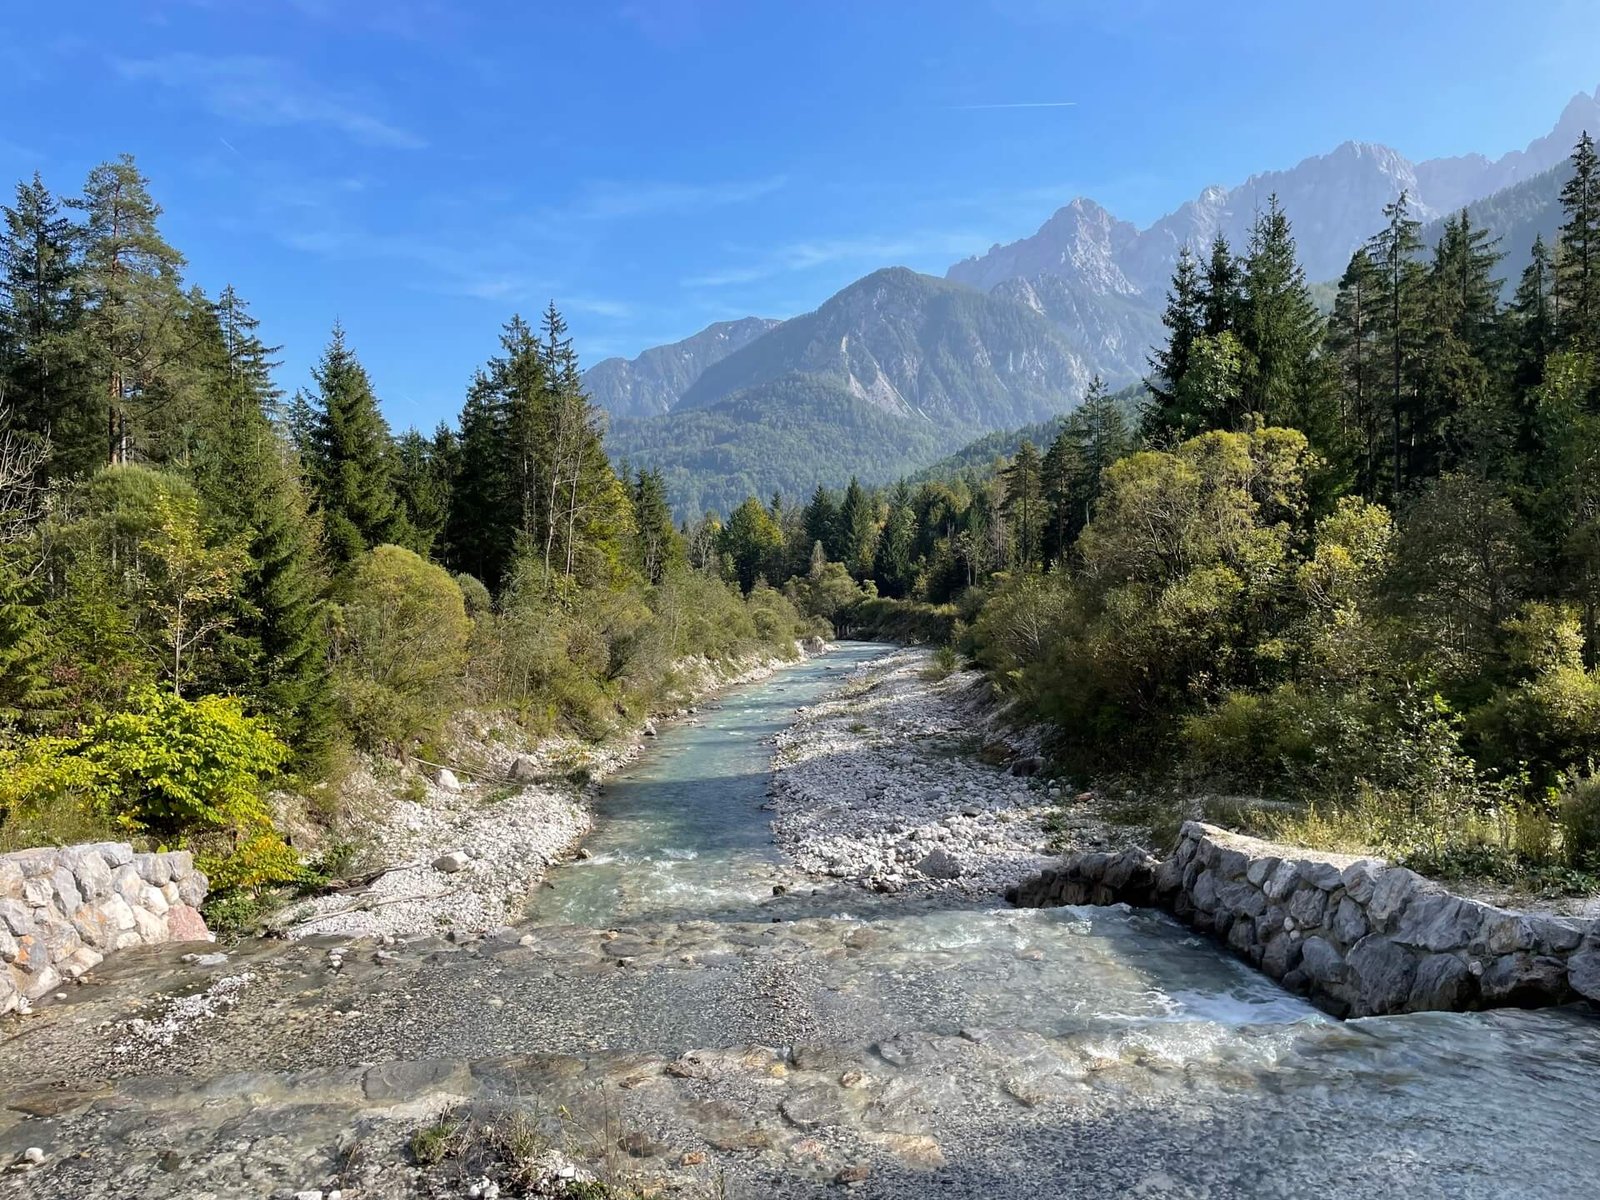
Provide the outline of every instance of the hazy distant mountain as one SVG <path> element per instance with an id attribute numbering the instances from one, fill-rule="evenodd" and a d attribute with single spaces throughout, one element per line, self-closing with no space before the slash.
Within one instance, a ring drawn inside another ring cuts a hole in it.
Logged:
<path id="1" fill-rule="evenodd" d="M 1422 219 L 1437 217 L 1550 170 L 1566 159 L 1582 130 L 1600 131 L 1600 91 L 1579 94 L 1567 105 L 1551 133 L 1494 161 L 1478 154 L 1413 163 L 1392 148 L 1348 141 L 1327 154 L 1308 158 L 1290 169 L 1261 173 L 1232 188 L 1210 187 L 1142 231 L 1114 217 L 1092 201 L 1080 197 L 1061 209 L 1031 236 L 953 265 L 946 277 L 988 291 L 1004 280 L 1060 275 L 1105 295 L 1164 292 L 1180 249 L 1186 245 L 1202 255 L 1219 231 L 1239 251 L 1245 248 L 1254 216 L 1275 193 L 1291 221 L 1308 278 L 1321 279 L 1340 275 L 1354 249 L 1369 237 L 1381 220 L 1380 209 L 1404 190 Z"/>
<path id="2" fill-rule="evenodd" d="M 609 358 L 597 363 L 583 374 L 583 382 L 592 400 L 615 417 L 648 416 L 669 412 L 704 370 L 779 324 L 777 320 L 751 317 L 716 323 L 682 341 L 649 349 L 633 359 Z"/>
<path id="3" fill-rule="evenodd" d="M 1149 350 L 1164 337 L 1159 315 L 1177 254 L 1186 245 L 1203 254 L 1218 231 L 1242 252 L 1256 213 L 1274 193 L 1290 217 L 1307 276 L 1323 293 L 1381 221 L 1381 208 L 1404 189 L 1431 245 L 1441 216 L 1467 205 L 1477 221 L 1502 236 L 1503 272 L 1514 282 L 1536 231 L 1550 239 L 1557 222 L 1561 167 L 1582 130 L 1600 131 L 1600 95 L 1574 96 L 1549 134 L 1495 160 L 1470 154 L 1415 163 L 1388 147 L 1352 141 L 1286 169 L 1259 174 L 1232 188 L 1210 187 L 1142 230 L 1083 197 L 1069 202 L 1032 235 L 953 265 L 944 282 L 903 269 L 880 270 L 842 290 L 814 312 L 778 324 L 751 319 L 713 327 L 683 342 L 599 364 L 585 376 L 592 396 L 617 417 L 610 441 L 619 458 L 664 469 L 680 512 L 729 508 L 750 494 L 808 492 L 818 482 L 841 484 L 855 468 L 876 481 L 916 470 L 987 432 L 1045 421 L 1075 405 L 1093 373 L 1117 389 L 1144 377 Z"/>
<path id="4" fill-rule="evenodd" d="M 952 265 L 946 278 L 1010 296 L 1063 297 L 1066 302 L 1039 305 L 1093 367 L 1114 383 L 1144 372 L 1147 349 L 1160 335 L 1158 316 L 1178 253 L 1185 245 L 1203 256 L 1218 232 L 1243 252 L 1255 215 L 1275 193 L 1291 221 L 1303 266 L 1311 280 L 1337 279 L 1353 251 L 1381 224 L 1381 208 L 1405 190 L 1418 217 L 1427 221 L 1542 177 L 1565 161 L 1582 130 L 1600 131 L 1600 93 L 1575 95 L 1550 133 L 1498 159 L 1469 155 L 1413 163 L 1391 147 L 1352 141 L 1284 170 L 1263 172 L 1232 188 L 1210 187 L 1142 230 L 1081 196 L 1060 209 L 1030 236 Z M 1505 207 L 1483 206 L 1481 211 L 1491 228 L 1506 235 L 1507 269 L 1521 268 L 1532 233 L 1499 225 L 1510 217 Z"/>
<path id="5" fill-rule="evenodd" d="M 877 482 L 914 469 L 989 429 L 1019 425 L 1068 410 L 1080 399 L 1092 372 L 1055 326 L 1032 306 L 1004 296 L 986 294 L 899 267 L 879 271 L 847 287 L 815 311 L 782 324 L 705 370 L 670 413 L 646 420 L 616 421 L 611 432 L 612 452 L 638 466 L 664 468 L 675 503 L 684 513 L 735 502 L 750 494 L 809 492 L 816 483 L 841 484 L 853 473 Z"/>

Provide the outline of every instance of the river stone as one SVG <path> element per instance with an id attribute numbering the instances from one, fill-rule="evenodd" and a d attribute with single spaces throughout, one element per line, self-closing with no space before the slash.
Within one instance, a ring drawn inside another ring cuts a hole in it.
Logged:
<path id="1" fill-rule="evenodd" d="M 1371 934 L 1352 947 L 1345 961 L 1357 984 L 1356 1015 L 1381 1015 L 1400 1011 L 1409 998 L 1416 975 L 1416 960 L 1411 951 L 1380 935 Z"/>
<path id="2" fill-rule="evenodd" d="M 1259 890 L 1243 880 L 1238 880 L 1227 884 L 1218 890 L 1218 905 L 1238 915 L 1247 916 L 1252 918 L 1260 916 L 1267 909 L 1267 900 Z"/>
<path id="3" fill-rule="evenodd" d="M 787 1120 L 798 1128 L 807 1130 L 846 1123 L 848 1109 L 840 1090 L 832 1084 L 819 1082 L 801 1086 L 783 1099 L 778 1108 Z"/>
<path id="4" fill-rule="evenodd" d="M 455 850 L 440 855 L 432 861 L 433 868 L 443 873 L 455 873 L 465 870 L 471 863 L 471 858 L 465 851 Z"/>
<path id="5" fill-rule="evenodd" d="M 437 1093 L 469 1096 L 473 1089 L 471 1073 L 465 1062 L 453 1059 L 422 1059 L 394 1061 L 372 1067 L 362 1076 L 362 1092 L 368 1100 L 382 1102 L 402 1102 Z"/>
<path id="6" fill-rule="evenodd" d="M 187 904 L 180 903 L 171 906 L 166 915 L 169 940 L 174 941 L 212 941 L 213 936 L 207 927 L 201 914 L 197 908 Z"/>
<path id="7" fill-rule="evenodd" d="M 1279 865 L 1280 859 L 1271 856 L 1253 859 L 1250 863 L 1245 874 L 1249 883 L 1259 888 L 1264 886 L 1266 882 Z"/>
<path id="8" fill-rule="evenodd" d="M 1371 898 L 1379 875 L 1383 868 L 1383 864 L 1377 860 L 1363 859 L 1351 863 L 1342 870 L 1341 877 L 1347 895 L 1359 904 L 1366 904 Z"/>
<path id="9" fill-rule="evenodd" d="M 526 784 L 536 782 L 539 773 L 537 764 L 532 758 L 526 755 L 518 755 L 512 761 L 507 771 L 508 778 L 512 783 Z"/>
<path id="10" fill-rule="evenodd" d="M 1302 940 L 1290 936 L 1280 929 L 1266 943 L 1259 966 L 1270 978 L 1281 979 L 1300 965 L 1303 949 Z"/>
<path id="11" fill-rule="evenodd" d="M 1288 905 L 1288 914 L 1302 928 L 1311 929 L 1321 925 L 1327 904 L 1327 893 L 1313 885 L 1300 888 L 1291 895 Z"/>
<path id="12" fill-rule="evenodd" d="M 1571 987 L 1578 993 L 1593 1002 L 1600 1003 L 1600 933 L 1591 932 L 1583 945 L 1568 961 L 1568 980 Z"/>
<path id="13" fill-rule="evenodd" d="M 1386 932 L 1418 889 L 1421 882 L 1420 877 L 1406 868 L 1390 867 L 1379 875 L 1373 889 L 1373 893 L 1367 905 L 1367 916 L 1374 929 Z"/>
<path id="14" fill-rule="evenodd" d="M 30 909 L 18 899 L 7 897 L 0 900 L 0 920 L 13 934 L 20 935 L 30 933 L 34 926 L 34 920 Z"/>
<path id="15" fill-rule="evenodd" d="M 461 784 L 455 773 L 447 767 L 441 767 L 436 770 L 434 779 L 435 784 L 440 790 L 452 794 L 461 792 Z"/>
<path id="16" fill-rule="evenodd" d="M 1262 889 L 1270 900 L 1283 900 L 1294 887 L 1298 872 L 1296 863 L 1290 859 L 1279 863 Z"/>
<path id="17" fill-rule="evenodd" d="M 1346 962 L 1335 947 L 1321 936 L 1310 936 L 1300 942 L 1300 957 L 1299 968 L 1311 979 L 1320 984 L 1326 985 L 1339 983 L 1345 978 Z M 1287 935 L 1279 935 L 1287 941 Z"/>
<path id="18" fill-rule="evenodd" d="M 1407 1011 L 1458 1011 L 1466 1007 L 1471 997 L 1473 978 L 1464 960 L 1453 954 L 1435 954 L 1424 959 L 1419 966 L 1406 1005 Z"/>
<path id="19" fill-rule="evenodd" d="M 1340 900 L 1332 920 L 1331 931 L 1338 942 L 1347 947 L 1352 946 L 1368 933 L 1368 924 L 1364 910 L 1348 894 Z"/>
<path id="20" fill-rule="evenodd" d="M 950 854 L 942 848 L 936 848 L 918 861 L 914 869 L 930 878 L 948 880 L 958 879 L 964 873 L 961 864 Z"/>
<path id="21" fill-rule="evenodd" d="M 1484 1001 L 1492 1005 L 1535 1006 L 1558 1001 L 1566 996 L 1569 976 L 1567 963 L 1560 959 L 1520 951 L 1496 958 L 1483 973 L 1479 985 Z"/>
<path id="22" fill-rule="evenodd" d="M 1392 937 L 1397 943 L 1435 952 L 1440 952 L 1465 947 L 1471 942 L 1483 921 L 1484 908 L 1474 902 L 1446 893 L 1417 895 L 1406 909 L 1395 927 Z"/>

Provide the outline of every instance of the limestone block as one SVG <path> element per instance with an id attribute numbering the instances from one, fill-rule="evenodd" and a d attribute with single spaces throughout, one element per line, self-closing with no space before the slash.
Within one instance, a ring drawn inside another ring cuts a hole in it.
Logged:
<path id="1" fill-rule="evenodd" d="M 210 941 L 214 939 L 197 908 L 182 903 L 171 906 L 166 917 L 169 939 L 173 941 Z"/>
<path id="2" fill-rule="evenodd" d="M 32 975 L 22 989 L 23 993 L 30 1001 L 38 999 L 56 990 L 62 983 L 61 975 L 54 965 L 45 964 L 37 974 Z"/>
<path id="3" fill-rule="evenodd" d="M 1519 951 L 1496 958 L 1487 968 L 1479 981 L 1480 990 L 1485 1004 L 1531 1006 L 1558 1002 L 1568 995 L 1569 975 L 1568 963 L 1558 958 Z"/>
<path id="4" fill-rule="evenodd" d="M 1335 941 L 1346 948 L 1352 946 L 1367 934 L 1369 930 L 1367 919 L 1363 908 L 1347 894 L 1339 903 L 1332 918 L 1331 932 Z"/>
<path id="5" fill-rule="evenodd" d="M 1263 891 L 1270 900 L 1283 900 L 1294 887 L 1298 873 L 1296 863 L 1290 859 L 1279 863 L 1263 887 Z"/>
<path id="6" fill-rule="evenodd" d="M 1572 989 L 1592 1002 L 1600 1003 L 1600 931 L 1591 931 L 1580 948 L 1568 961 L 1568 980 Z"/>
<path id="7" fill-rule="evenodd" d="M 1315 983 L 1323 985 L 1337 984 L 1344 980 L 1346 973 L 1346 962 L 1335 947 L 1321 936 L 1312 936 L 1299 940 L 1300 960 L 1297 966 Z M 1287 934 L 1280 934 L 1280 939 L 1289 940 Z"/>
<path id="8" fill-rule="evenodd" d="M 198 908 L 205 897 L 208 887 L 208 880 L 201 871 L 190 869 L 181 873 L 176 879 L 180 902 L 191 907 Z"/>
<path id="9" fill-rule="evenodd" d="M 1321 925 L 1327 904 L 1327 893 L 1316 886 L 1307 884 L 1298 888 L 1289 898 L 1287 907 L 1289 916 L 1302 928 L 1314 928 Z"/>
<path id="10" fill-rule="evenodd" d="M 12 897 L 0 898 L 0 921 L 12 934 L 19 935 L 30 933 L 34 925 L 34 919 L 30 908 L 19 899 Z"/>
<path id="11" fill-rule="evenodd" d="M 1263 887 L 1278 866 L 1281 860 L 1275 857 L 1268 857 L 1253 858 L 1246 870 L 1246 878 L 1249 883 L 1259 888 Z"/>
<path id="12" fill-rule="evenodd" d="M 139 907 L 146 909 L 159 918 L 164 916 L 170 906 L 163 892 L 159 887 L 147 884 L 140 892 Z"/>
<path id="13" fill-rule="evenodd" d="M 1401 1011 L 1409 999 L 1416 976 L 1417 964 L 1414 952 L 1379 934 L 1370 934 L 1354 946 L 1346 957 L 1346 964 L 1356 983 L 1355 1015 L 1379 1015 Z"/>
<path id="14" fill-rule="evenodd" d="M 1485 906 L 1444 892 L 1416 895 L 1396 923 L 1392 937 L 1396 942 L 1432 952 L 1439 952 L 1467 947 L 1477 934 L 1485 915 Z"/>
<path id="15" fill-rule="evenodd" d="M 1298 862 L 1297 873 L 1299 879 L 1312 887 L 1328 892 L 1343 885 L 1341 870 L 1329 862 L 1315 859 Z"/>
<path id="16" fill-rule="evenodd" d="M 1379 876 L 1385 865 L 1377 860 L 1363 859 L 1347 865 L 1341 872 L 1341 878 L 1347 895 L 1356 902 L 1364 905 L 1370 901 Z"/>
<path id="17" fill-rule="evenodd" d="M 1376 931 L 1386 931 L 1393 927 L 1393 923 L 1420 888 L 1422 881 L 1413 871 L 1399 867 L 1389 867 L 1379 874 L 1367 907 L 1368 920 Z"/>
<path id="18" fill-rule="evenodd" d="M 1464 959 L 1455 954 L 1442 953 L 1428 956 L 1417 967 L 1414 981 L 1405 1007 L 1407 1011 L 1459 1011 L 1469 1006 L 1475 987 L 1475 981 Z"/>

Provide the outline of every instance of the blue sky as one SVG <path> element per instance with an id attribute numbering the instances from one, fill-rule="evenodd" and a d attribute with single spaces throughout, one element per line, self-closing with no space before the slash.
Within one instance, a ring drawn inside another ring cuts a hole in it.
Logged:
<path id="1" fill-rule="evenodd" d="M 432 0 L 142 0 L 138 3 L 12 3 L 0 11 L 0 181 L 41 171 L 54 189 L 75 192 L 92 163 L 129 150 L 152 179 L 169 239 L 189 256 L 191 277 L 212 292 L 231 281 L 252 303 L 270 340 L 284 343 L 282 383 L 301 385 L 335 318 L 342 319 L 396 426 L 453 417 L 473 367 L 491 353 L 502 321 L 554 299 L 567 313 L 586 363 L 684 336 L 719 318 L 804 312 L 865 271 L 897 263 L 940 274 L 952 260 L 1031 232 L 1054 208 L 1083 193 L 1142 225 L 1212 183 L 1230 184 L 1355 138 L 1390 143 L 1413 158 L 1478 150 L 1497 155 L 1547 131 L 1569 96 L 1600 84 L 1600 5 L 1556 0 L 1534 3 L 1075 3 L 1044 0 L 605 0 L 504 3 Z"/>

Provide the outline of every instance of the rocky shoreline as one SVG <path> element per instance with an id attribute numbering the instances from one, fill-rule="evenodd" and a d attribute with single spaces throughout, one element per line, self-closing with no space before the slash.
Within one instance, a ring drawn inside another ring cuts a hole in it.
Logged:
<path id="1" fill-rule="evenodd" d="M 1056 801 L 1030 777 L 1037 762 L 1029 745 L 1004 744 L 977 672 L 954 673 L 940 680 L 928 674 L 932 656 L 924 649 L 901 649 L 859 669 L 830 698 L 799 712 L 793 726 L 778 736 L 770 806 L 775 840 L 801 869 L 885 893 L 907 890 L 954 891 L 974 896 L 996 894 L 1056 859 L 1044 823 Z M 974 753 L 985 744 L 1001 746 L 1014 765 L 1007 769 L 983 761 Z"/>

